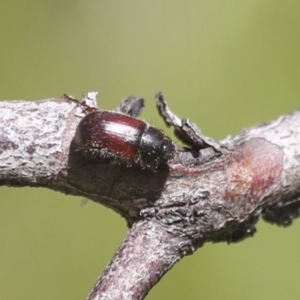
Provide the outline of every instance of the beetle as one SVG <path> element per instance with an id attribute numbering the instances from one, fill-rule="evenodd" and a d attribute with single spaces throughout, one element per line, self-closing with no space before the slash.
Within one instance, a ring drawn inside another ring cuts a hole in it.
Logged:
<path id="1" fill-rule="evenodd" d="M 162 165 L 166 165 L 168 161 L 172 159 L 174 155 L 175 147 L 172 141 L 161 131 L 138 119 L 119 113 L 99 110 L 90 113 L 81 120 L 77 128 L 74 140 L 79 150 L 83 151 L 84 155 L 88 158 L 93 160 L 106 161 L 123 165 L 129 167 L 133 165 L 139 166 L 143 169 L 150 169 L 154 170 Z"/>

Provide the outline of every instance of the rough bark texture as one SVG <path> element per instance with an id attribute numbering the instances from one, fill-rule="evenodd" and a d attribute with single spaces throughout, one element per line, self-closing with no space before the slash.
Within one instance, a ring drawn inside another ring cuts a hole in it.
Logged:
<path id="1" fill-rule="evenodd" d="M 65 97 L 34 102 L 18 101 L 0 102 L 0 184 L 11 186 L 28 186 L 45 187 L 68 194 L 83 196 L 114 210 L 127 219 L 130 231 L 112 261 L 98 281 L 88 299 L 143 299 L 155 283 L 178 261 L 185 255 L 192 253 L 206 242 L 236 242 L 255 233 L 255 224 L 261 218 L 279 225 L 289 225 L 300 212 L 300 112 L 296 111 L 277 120 L 244 131 L 238 136 L 217 143 L 205 138 L 187 120 L 181 120 L 163 107 L 161 112 L 167 123 L 172 124 L 179 133 L 187 134 L 193 149 L 185 149 L 177 146 L 173 160 L 155 170 L 134 166 L 130 167 L 117 163 L 89 160 L 82 154 L 74 138 L 77 125 L 87 111 L 75 101 Z M 142 110 L 135 105 L 129 109 L 125 101 L 117 110 L 135 116 Z"/>

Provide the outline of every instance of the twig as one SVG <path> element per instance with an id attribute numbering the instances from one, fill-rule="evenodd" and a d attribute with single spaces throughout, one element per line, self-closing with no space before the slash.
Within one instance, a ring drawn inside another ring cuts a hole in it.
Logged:
<path id="1" fill-rule="evenodd" d="M 300 112 L 296 111 L 277 120 L 243 131 L 240 135 L 218 142 L 203 136 L 198 128 L 191 121 L 181 119 L 170 111 L 161 93 L 157 95 L 158 110 L 168 125 L 174 126 L 176 134 L 189 145 L 185 148 L 176 145 L 174 154 L 166 165 L 160 165 L 157 169 L 143 168 L 134 164 L 130 167 L 118 163 L 89 160 L 80 150 L 78 143 L 74 137 L 78 123 L 87 112 L 74 100 L 64 97 L 34 102 L 0 102 L 1 133 L 0 138 L 0 185 L 45 187 L 68 194 L 82 196 L 113 209 L 127 220 L 130 230 L 122 245 L 89 296 L 88 300 L 103 299 L 143 299 L 150 290 L 171 267 L 184 256 L 192 253 L 206 242 L 238 242 L 255 233 L 255 225 L 260 218 L 284 226 L 289 225 L 300 212 L 300 125 Z M 130 101 L 124 101 L 117 111 L 134 116 L 138 115 L 144 104 L 143 100 L 132 97 Z"/>

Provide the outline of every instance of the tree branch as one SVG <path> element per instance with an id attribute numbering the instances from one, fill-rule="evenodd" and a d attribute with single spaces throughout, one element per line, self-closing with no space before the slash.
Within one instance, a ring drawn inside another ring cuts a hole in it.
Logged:
<path id="1" fill-rule="evenodd" d="M 13 101 L 9 102 L 1 101 L 0 106 L 1 131 L 0 138 L 0 185 L 19 186 L 45 187 L 64 192 L 71 191 L 57 176 L 60 170 L 66 167 L 67 163 L 70 144 L 79 121 L 74 115 L 74 103 L 62 98 L 34 102 L 18 101 Z"/>
<path id="2" fill-rule="evenodd" d="M 113 259 L 99 279 L 90 295 L 87 299 L 143 299 L 149 291 L 160 279 L 180 258 L 177 250 L 180 239 L 162 229 L 160 224 L 157 222 L 140 221 L 133 224 L 131 229 L 126 238 Z"/>
<path id="3" fill-rule="evenodd" d="M 144 168 L 137 164 L 127 165 L 104 158 L 99 160 L 87 157 L 81 149 L 75 130 L 83 116 L 89 112 L 87 107 L 92 106 L 94 94 L 89 93 L 82 104 L 77 103 L 74 99 L 66 97 L 35 102 L 0 102 L 1 133 L 0 138 L 0 185 L 45 187 L 68 194 L 83 196 L 112 209 L 120 214 L 127 220 L 130 230 L 122 245 L 89 296 L 88 300 L 101 299 L 143 299 L 149 291 L 171 267 L 185 255 L 192 253 L 206 242 L 238 242 L 255 233 L 255 225 L 260 218 L 284 226 L 289 225 L 300 212 L 300 146 L 300 112 L 296 111 L 277 120 L 244 131 L 239 135 L 217 143 L 203 136 L 198 128 L 187 120 L 180 119 L 169 109 L 162 94 L 157 95 L 158 110 L 168 126 L 173 126 L 177 135 L 190 146 L 183 148 L 176 145 L 171 159 L 155 168 Z M 133 116 L 138 115 L 143 105 L 142 99 L 131 98 L 125 99 L 117 111 Z"/>

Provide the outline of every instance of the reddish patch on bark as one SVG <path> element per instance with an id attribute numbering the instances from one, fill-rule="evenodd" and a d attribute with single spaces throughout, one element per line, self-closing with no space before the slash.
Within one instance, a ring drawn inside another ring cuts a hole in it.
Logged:
<path id="1" fill-rule="evenodd" d="M 227 188 L 225 194 L 225 199 L 233 201 L 244 200 L 257 203 L 264 195 L 266 195 L 273 185 L 279 182 L 283 167 L 283 151 L 276 145 L 261 138 L 255 138 L 241 144 L 236 154 L 234 154 L 228 158 L 227 171 Z"/>

